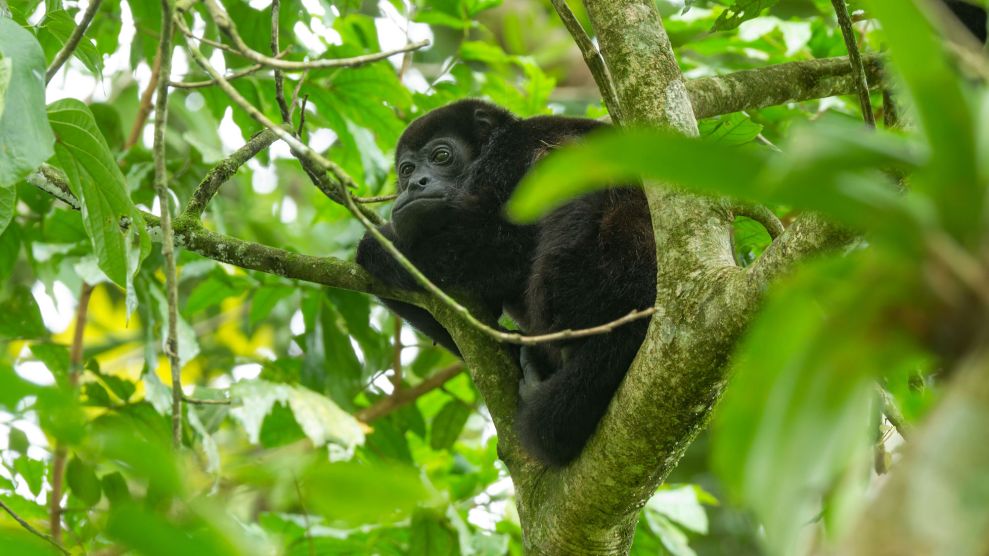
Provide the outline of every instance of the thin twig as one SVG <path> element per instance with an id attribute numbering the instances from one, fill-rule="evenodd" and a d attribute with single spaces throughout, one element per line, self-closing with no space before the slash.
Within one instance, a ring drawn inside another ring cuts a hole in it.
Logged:
<path id="1" fill-rule="evenodd" d="M 394 316 L 395 320 L 393 334 L 393 373 L 391 377 L 391 381 L 395 394 L 402 389 L 403 372 L 401 358 L 403 347 L 401 339 L 401 335 L 403 327 L 403 320 L 396 314 Z"/>
<path id="2" fill-rule="evenodd" d="M 304 499 L 298 478 L 293 473 L 293 479 L 303 517 L 305 529 L 305 536 L 308 544 L 309 556 L 316 556 L 316 552 L 314 543 L 311 532 L 311 526 L 309 516 L 305 506 Z"/>
<path id="3" fill-rule="evenodd" d="M 70 353 L 69 386 L 74 392 L 78 385 L 79 377 L 82 371 L 82 362 L 84 331 L 86 326 L 88 311 L 88 307 L 93 287 L 83 281 L 80 291 L 75 314 L 73 336 Z M 67 451 L 66 447 L 60 441 L 56 446 L 51 469 L 51 490 L 49 496 L 49 526 L 53 543 L 59 545 L 62 539 L 61 532 L 61 502 Z"/>
<path id="4" fill-rule="evenodd" d="M 152 101 L 154 93 L 157 88 L 161 67 L 160 58 L 160 54 L 156 54 L 152 66 L 152 73 L 147 87 L 142 94 L 137 115 L 127 140 L 124 145 L 124 151 L 128 150 L 137 144 L 152 109 Z"/>
<path id="5" fill-rule="evenodd" d="M 609 71 L 601 53 L 586 32 L 565 0 L 552 0 L 553 5 L 562 21 L 582 53 L 585 61 L 592 74 L 604 101 L 605 105 L 615 124 L 621 124 L 622 120 L 617 93 Z"/>
<path id="6" fill-rule="evenodd" d="M 266 129 L 251 138 L 246 144 L 211 168 L 204 178 L 194 191 L 180 218 L 192 217 L 200 219 L 208 204 L 216 193 L 221 185 L 237 172 L 240 167 L 270 145 L 277 140 L 277 135 L 271 131 Z"/>
<path id="7" fill-rule="evenodd" d="M 182 32 L 188 37 L 196 40 L 204 44 L 231 54 L 243 57 L 240 51 L 231 46 L 215 40 L 193 34 L 190 30 L 183 30 Z"/>
<path id="8" fill-rule="evenodd" d="M 464 371 L 465 367 L 461 361 L 435 373 L 415 386 L 395 391 L 389 396 L 383 398 L 371 405 L 358 411 L 354 416 L 360 421 L 368 423 L 382 417 L 415 401 L 424 395 L 441 387 Z"/>
<path id="9" fill-rule="evenodd" d="M 215 79 L 189 82 L 179 81 L 170 81 L 169 85 L 173 88 L 190 89 L 203 88 L 216 85 Z M 259 64 L 255 64 L 245 68 L 233 71 L 224 77 L 229 81 L 251 75 L 267 68 L 263 65 Z M 286 49 L 279 53 L 275 56 L 279 58 L 289 53 L 290 49 Z"/>
<path id="10" fill-rule="evenodd" d="M 284 95 L 284 80 L 283 75 L 280 69 L 274 68 L 275 93 L 276 99 L 282 118 L 283 123 L 291 123 L 290 111 Z M 279 22 L 280 0 L 272 0 L 271 9 L 271 50 L 273 55 L 277 55 L 280 49 L 279 44 Z"/>
<path id="11" fill-rule="evenodd" d="M 255 62 L 274 68 L 289 71 L 302 71 L 314 69 L 349 67 L 354 67 L 385 59 L 391 56 L 426 47 L 431 43 L 427 40 L 406 45 L 394 50 L 347 58 L 331 59 L 320 59 L 303 62 L 281 60 L 264 55 L 250 48 L 238 34 L 235 25 L 216 0 L 205 0 L 205 5 L 217 27 L 234 43 L 235 47 L 240 55 Z M 184 34 L 189 35 L 187 31 L 183 29 Z"/>
<path id="12" fill-rule="evenodd" d="M 176 449 L 181 446 L 182 434 L 182 405 L 183 399 L 177 326 L 178 310 L 177 271 L 175 261 L 174 238 L 172 224 L 165 149 L 165 136 L 167 120 L 167 102 L 172 53 L 172 12 L 169 0 L 161 0 L 162 17 L 161 40 L 159 48 L 160 72 L 163 77 L 159 81 L 156 97 L 153 153 L 155 172 L 155 188 L 160 207 L 161 249 L 164 261 L 164 269 L 167 297 L 168 324 L 165 348 L 165 353 L 169 361 L 172 391 L 172 437 L 173 445 Z"/>
<path id="13" fill-rule="evenodd" d="M 190 82 L 182 81 L 170 81 L 169 86 L 173 88 L 184 89 L 193 89 L 204 88 L 216 85 L 215 80 L 203 80 Z M 243 69 L 232 72 L 224 77 L 229 81 L 234 80 L 254 74 L 261 70 L 266 68 L 260 64 L 256 64 Z"/>
<path id="14" fill-rule="evenodd" d="M 397 198 L 398 194 L 389 194 L 387 195 L 383 195 L 367 197 L 355 197 L 354 201 L 359 204 L 369 204 L 385 202 L 391 201 Z"/>
<path id="15" fill-rule="evenodd" d="M 91 0 L 81 20 L 72 33 L 62 48 L 56 55 L 51 64 L 46 71 L 46 84 L 49 83 L 54 76 L 62 66 L 71 56 L 79 44 L 98 10 L 102 0 Z"/>
<path id="16" fill-rule="evenodd" d="M 64 548 L 50 536 L 43 533 L 35 528 L 18 515 L 1 500 L 0 501 L 0 509 L 3 509 L 7 513 L 25 529 L 29 532 L 49 543 L 63 554 L 70 555 L 69 551 Z"/>
<path id="17" fill-rule="evenodd" d="M 906 423 L 901 411 L 890 393 L 880 386 L 876 387 L 882 403 L 882 411 L 888 421 L 897 431 L 903 439 L 907 439 L 910 435 L 909 427 Z"/>
<path id="18" fill-rule="evenodd" d="M 831 0 L 833 5 L 849 56 L 849 61 L 855 75 L 858 94 L 862 113 L 866 124 L 870 127 L 876 127 L 875 117 L 871 102 L 866 72 L 856 40 L 855 34 L 845 0 Z"/>
<path id="19" fill-rule="evenodd" d="M 231 405 L 231 400 L 225 399 L 200 399 L 188 397 L 183 395 L 181 400 L 186 403 L 198 405 Z"/>
<path id="20" fill-rule="evenodd" d="M 524 345 L 532 345 L 605 333 L 627 323 L 652 315 L 655 311 L 654 307 L 637 310 L 611 322 L 582 330 L 566 330 L 548 334 L 533 336 L 503 332 L 480 321 L 466 307 L 459 303 L 430 280 L 389 241 L 354 201 L 349 191 L 357 187 L 352 178 L 337 165 L 321 156 L 289 132 L 274 123 L 250 103 L 231 85 L 212 66 L 199 49 L 190 45 L 187 52 L 217 83 L 226 94 L 256 121 L 270 129 L 288 144 L 294 156 L 299 158 L 310 177 L 325 195 L 332 199 L 336 196 L 342 198 L 347 208 L 382 246 L 422 287 L 455 312 L 476 329 L 499 341 Z M 335 184 L 318 178 L 324 173 L 329 173 L 336 180 Z M 186 25 L 177 12 L 175 22 L 180 28 Z"/>

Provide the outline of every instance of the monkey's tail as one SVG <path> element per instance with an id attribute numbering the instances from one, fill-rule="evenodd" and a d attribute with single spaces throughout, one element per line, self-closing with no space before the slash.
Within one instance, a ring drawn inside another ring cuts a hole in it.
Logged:
<path id="1" fill-rule="evenodd" d="M 577 458 L 596 429 L 644 338 L 644 325 L 631 324 L 604 335 L 587 337 L 575 342 L 566 348 L 562 367 L 540 385 L 527 401 L 520 404 L 517 420 L 517 428 L 524 449 L 543 463 L 554 466 L 564 466 Z"/>

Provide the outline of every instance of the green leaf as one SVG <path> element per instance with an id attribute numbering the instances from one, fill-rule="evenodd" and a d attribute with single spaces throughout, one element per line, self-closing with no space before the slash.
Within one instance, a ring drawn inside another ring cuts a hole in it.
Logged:
<path id="1" fill-rule="evenodd" d="M 100 374 L 100 379 L 122 402 L 127 403 L 136 391 L 136 384 L 130 381 L 114 375 L 104 374 Z"/>
<path id="2" fill-rule="evenodd" d="M 427 510 L 419 510 L 413 516 L 411 526 L 411 535 L 408 555 L 412 556 L 455 555 L 460 554 L 457 534 L 443 518 L 434 512 Z"/>
<path id="3" fill-rule="evenodd" d="M 458 438 L 471 412 L 471 408 L 458 400 L 450 400 L 439 412 L 434 418 L 432 422 L 430 437 L 430 446 L 435 450 L 442 450 L 450 448 Z"/>
<path id="4" fill-rule="evenodd" d="M 719 16 L 712 28 L 711 32 L 723 31 L 735 29 L 742 23 L 759 16 L 764 10 L 774 6 L 779 3 L 779 0 L 734 0 L 731 6 L 723 11 Z"/>
<path id="5" fill-rule="evenodd" d="M 975 120 L 971 104 L 961 85 L 962 81 L 956 71 L 957 64 L 951 64 L 942 47 L 944 39 L 935 33 L 917 3 L 898 0 L 870 0 L 869 4 L 882 23 L 894 63 L 915 103 L 917 114 L 931 150 L 931 159 L 921 179 L 913 180 L 913 187 L 931 196 L 939 210 L 942 225 L 955 237 L 972 244 L 980 240 L 985 189 L 978 179 L 978 155 L 975 149 Z"/>
<path id="6" fill-rule="evenodd" d="M 70 355 L 67 349 L 63 345 L 48 343 L 37 343 L 31 345 L 30 349 L 32 353 L 39 361 L 43 362 L 48 369 L 57 379 L 67 379 L 70 368 Z"/>
<path id="7" fill-rule="evenodd" d="M 915 347 L 888 326 L 887 314 L 895 308 L 917 303 L 922 299 L 909 276 L 898 270 L 894 259 L 873 259 L 869 253 L 816 263 L 801 270 L 785 287 L 772 295 L 733 357 L 735 376 L 717 413 L 714 430 L 714 465 L 725 484 L 755 510 L 765 528 L 767 542 L 773 554 L 792 554 L 807 523 L 821 512 L 822 500 L 829 497 L 853 499 L 860 494 L 858 481 L 868 476 L 874 430 L 872 401 L 874 378 L 914 364 Z M 885 288 L 849 288 L 849 284 L 884 284 Z"/>
<path id="8" fill-rule="evenodd" d="M 360 425 L 352 416 L 341 409 L 330 399 L 306 388 L 268 382 L 263 380 L 245 380 L 235 383 L 231 388 L 231 397 L 239 403 L 231 409 L 231 415 L 242 423 L 250 441 L 255 443 L 259 441 L 262 423 L 275 404 L 280 402 L 288 405 L 302 430 L 315 445 L 321 446 L 329 442 L 339 445 L 346 451 L 351 451 L 356 446 L 364 442 L 364 435 Z"/>
<path id="9" fill-rule="evenodd" d="M 698 122 L 701 135 L 705 140 L 732 146 L 740 145 L 751 142 L 761 133 L 763 126 L 753 122 L 747 115 L 740 113 L 734 113 L 714 118 L 705 119 Z"/>
<path id="10" fill-rule="evenodd" d="M 726 195 L 767 204 L 780 204 L 817 211 L 852 225 L 870 229 L 887 226 L 911 238 L 932 221 L 929 208 L 922 200 L 899 195 L 874 169 L 886 167 L 911 168 L 923 157 L 911 144 L 888 133 L 872 132 L 839 125 L 817 125 L 812 132 L 795 133 L 784 154 L 770 157 L 765 152 L 686 137 L 662 130 L 606 130 L 550 154 L 525 176 L 507 205 L 508 215 L 521 221 L 532 221 L 575 196 L 617 184 L 638 182 L 674 184 L 694 191 Z"/>
<path id="11" fill-rule="evenodd" d="M 39 537 L 23 529 L 4 528 L 0 530 L 0 546 L 4 547 L 5 554 L 21 556 L 49 556 L 54 554 L 51 544 Z M 20 516 L 24 515 L 15 506 L 10 509 L 15 512 Z M 19 497 L 13 497 L 11 498 L 23 500 Z"/>
<path id="12" fill-rule="evenodd" d="M 647 511 L 654 512 L 661 515 L 680 526 L 696 533 L 707 534 L 708 530 L 708 520 L 695 489 L 691 484 L 678 487 L 664 487 L 655 493 L 646 506 Z"/>
<path id="13" fill-rule="evenodd" d="M 11 427 L 8 434 L 8 449 L 19 454 L 25 454 L 30 444 L 26 434 L 24 431 L 16 427 Z"/>
<path id="14" fill-rule="evenodd" d="M 654 534 L 659 538 L 662 543 L 664 548 L 673 556 L 696 556 L 696 553 L 689 546 L 686 534 L 668 519 L 659 514 L 645 513 L 645 519 L 647 524 Z"/>
<path id="15" fill-rule="evenodd" d="M 11 82 L 13 71 L 13 60 L 9 58 L 0 58 L 0 117 L 2 117 L 5 106 L 5 98 Z"/>
<path id="16" fill-rule="evenodd" d="M 98 503 L 101 498 L 101 483 L 91 466 L 74 456 L 68 463 L 66 470 L 66 480 L 70 490 L 77 498 L 87 506 L 93 506 Z"/>
<path id="17" fill-rule="evenodd" d="M 48 109 L 50 121 L 57 137 L 54 160 L 65 173 L 72 191 L 81 202 L 84 226 L 91 239 L 101 270 L 115 283 L 131 292 L 133 288 L 132 280 L 142 260 L 150 250 L 150 243 L 143 217 L 133 204 L 126 190 L 125 179 L 96 124 L 93 115 L 85 104 L 74 99 L 64 99 L 51 104 Z M 129 222 L 126 230 L 121 228 L 121 222 Z"/>
<path id="18" fill-rule="evenodd" d="M 249 317 L 250 324 L 252 328 L 267 317 L 278 302 L 294 293 L 294 289 L 287 286 L 265 286 L 256 290 L 251 300 L 251 305 Z"/>
<path id="19" fill-rule="evenodd" d="M 225 299 L 242 293 L 245 289 L 243 281 L 238 281 L 220 271 L 211 275 L 196 286 L 188 296 L 184 310 L 185 316 L 192 316 L 207 308 L 220 303 Z"/>
<path id="20" fill-rule="evenodd" d="M 83 392 L 85 396 L 86 402 L 89 405 L 101 407 L 111 407 L 113 404 L 105 388 L 97 382 L 88 382 L 83 385 Z"/>
<path id="21" fill-rule="evenodd" d="M 346 462 L 316 465 L 302 477 L 302 493 L 307 507 L 313 508 L 328 518 L 351 524 L 372 523 L 376 524 L 391 523 L 407 518 L 418 505 L 430 498 L 430 494 L 422 480 L 418 469 L 406 466 Z M 330 497 L 325 493 L 334 493 Z"/>
<path id="22" fill-rule="evenodd" d="M 31 292 L 23 286 L 15 286 L 9 290 L 9 295 L 6 300 L 0 302 L 0 315 L 5 315 L 0 321 L 0 338 L 24 338 L 28 339 L 41 337 L 47 335 L 47 330 L 44 325 L 39 308 Z"/>
<path id="23" fill-rule="evenodd" d="M 12 272 L 17 262 L 20 251 L 21 241 L 21 234 L 19 226 L 13 222 L 0 236 L 0 282 L 5 282 Z"/>
<path id="24" fill-rule="evenodd" d="M 3 99 L 4 109 L 0 117 L 0 188 L 10 187 L 38 168 L 53 152 L 54 135 L 44 112 L 46 62 L 43 51 L 33 35 L 8 18 L 0 17 L 0 55 L 6 64 L 12 64 L 12 74 Z"/>
<path id="25" fill-rule="evenodd" d="M 53 59 L 58 52 L 62 49 L 75 30 L 76 26 L 74 19 L 67 11 L 61 9 L 46 11 L 45 16 L 36 29 L 38 39 L 45 51 L 48 58 Z M 84 64 L 88 70 L 96 76 L 98 80 L 102 80 L 102 71 L 103 65 L 102 58 L 91 39 L 84 35 L 71 53 Z"/>
<path id="26" fill-rule="evenodd" d="M 104 475 L 101 480 L 102 490 L 109 501 L 114 505 L 131 500 L 131 498 L 128 486 L 126 480 L 120 472 L 115 472 Z"/>
<path id="27" fill-rule="evenodd" d="M 252 552 L 245 546 L 238 546 L 225 536 L 222 529 L 213 524 L 205 523 L 200 514 L 191 516 L 179 523 L 172 523 L 165 514 L 152 512 L 143 505 L 134 503 L 120 503 L 112 510 L 106 528 L 107 535 L 127 547 L 133 549 L 134 553 L 149 556 L 200 555 L 233 556 Z"/>
<path id="28" fill-rule="evenodd" d="M 23 455 L 14 460 L 13 468 L 25 482 L 33 495 L 38 496 L 41 491 L 44 476 L 46 468 L 45 462 L 38 460 L 31 459 L 27 455 Z"/>
<path id="29" fill-rule="evenodd" d="M 13 187 L 0 187 L 0 235 L 2 235 L 12 220 L 16 212 L 17 198 L 17 190 Z"/>

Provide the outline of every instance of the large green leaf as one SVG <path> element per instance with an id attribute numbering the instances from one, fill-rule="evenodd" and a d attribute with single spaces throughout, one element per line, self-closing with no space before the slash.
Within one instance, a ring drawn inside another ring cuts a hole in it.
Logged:
<path id="1" fill-rule="evenodd" d="M 935 200 L 944 228 L 957 238 L 975 242 L 979 239 L 981 218 L 984 208 L 984 184 L 979 183 L 977 169 L 978 158 L 975 148 L 975 131 L 973 111 L 954 66 L 950 64 L 942 48 L 943 38 L 935 34 L 915 1 L 891 0 L 870 0 L 870 4 L 882 23 L 889 42 L 894 67 L 901 76 L 915 104 L 918 118 L 931 149 L 931 160 L 922 176 L 912 181 L 914 188 L 925 193 Z"/>
<path id="2" fill-rule="evenodd" d="M 752 148 L 735 147 L 721 142 L 684 137 L 662 130 L 615 130 L 594 135 L 550 155 L 527 175 L 508 204 L 509 215 L 524 221 L 533 220 L 575 196 L 612 185 L 639 181 L 669 183 L 699 192 L 721 194 L 769 204 L 782 204 L 821 212 L 864 229 L 893 223 L 898 231 L 912 231 L 932 218 L 920 199 L 909 199 L 897 194 L 873 169 L 891 167 L 908 168 L 923 160 L 923 154 L 904 140 L 888 134 L 872 133 L 846 126 L 817 125 L 813 130 L 796 131 L 781 155 L 772 156 Z"/>
<path id="3" fill-rule="evenodd" d="M 48 106 L 49 119 L 57 137 L 54 161 L 65 173 L 71 190 L 81 201 L 84 226 L 92 242 L 101 269 L 115 284 L 131 289 L 132 279 L 144 256 L 150 251 L 150 242 L 143 217 L 135 207 L 126 190 L 125 179 L 96 124 L 94 117 L 86 105 L 76 99 L 63 99 Z M 121 223 L 128 223 L 126 229 L 121 227 Z"/>
<path id="4" fill-rule="evenodd" d="M 0 94 L 4 108 L 0 117 L 0 188 L 11 186 L 36 169 L 51 156 L 54 137 L 44 110 L 45 86 L 45 56 L 39 44 L 32 34 L 10 19 L 0 16 L 0 58 L 10 71 L 9 83 L 4 94 L 0 85 Z"/>
<path id="5" fill-rule="evenodd" d="M 875 410 L 871 403 L 876 377 L 916 363 L 911 344 L 890 328 L 884 317 L 891 309 L 920 299 L 907 272 L 898 272 L 894 261 L 873 259 L 871 252 L 820 263 L 801 271 L 794 280 L 770 298 L 764 310 L 751 325 L 746 338 L 733 358 L 734 378 L 717 413 L 714 430 L 714 466 L 727 486 L 757 513 L 766 530 L 766 541 L 772 554 L 794 554 L 802 536 L 809 531 L 806 525 L 825 510 L 838 524 L 847 519 L 843 504 L 861 494 L 859 481 L 869 476 Z M 856 288 L 849 284 L 884 283 L 882 290 Z"/>

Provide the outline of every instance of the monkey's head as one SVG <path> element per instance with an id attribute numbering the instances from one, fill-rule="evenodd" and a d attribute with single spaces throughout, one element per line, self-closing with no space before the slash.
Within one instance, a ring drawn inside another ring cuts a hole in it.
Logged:
<path id="1" fill-rule="evenodd" d="M 407 240 L 439 226 L 449 219 L 456 205 L 455 198 L 462 193 L 474 162 L 482 155 L 493 134 L 518 119 L 504 109 L 480 100 L 462 100 L 435 110 L 413 121 L 401 136 L 396 151 L 395 165 L 398 178 L 398 196 L 393 206 L 392 219 L 397 235 Z"/>

